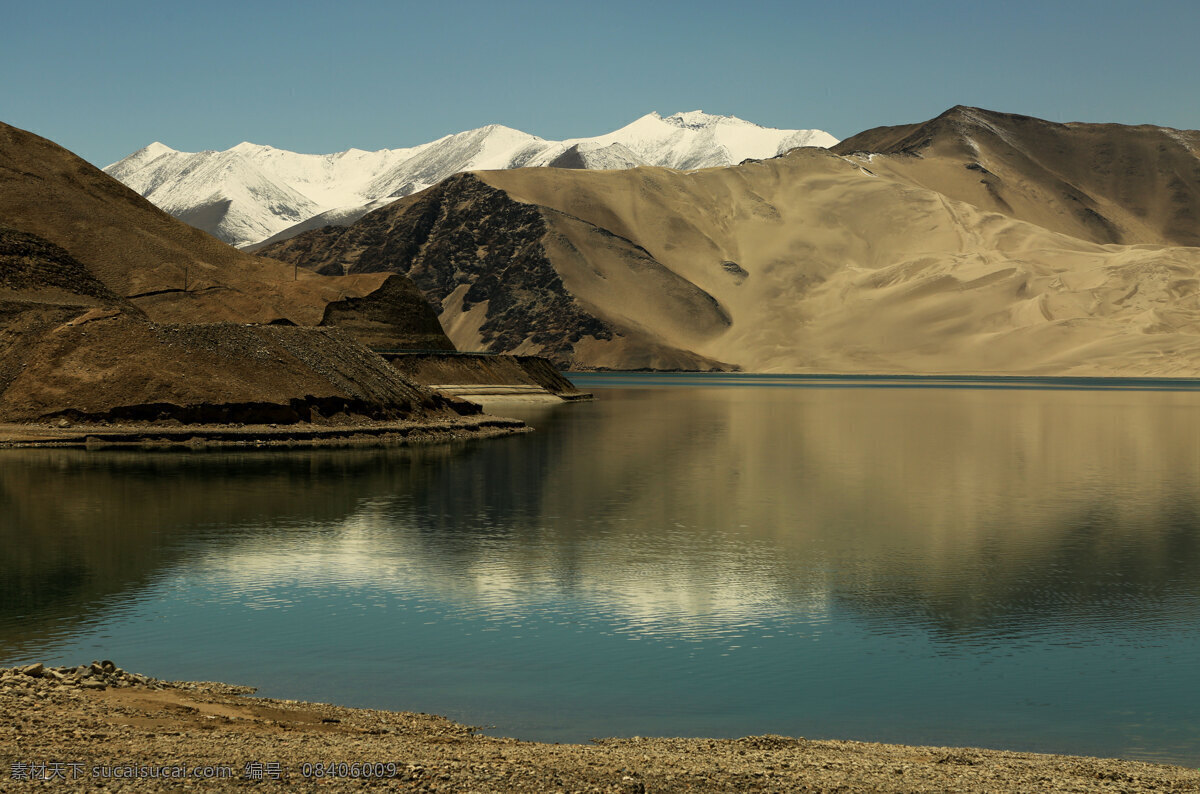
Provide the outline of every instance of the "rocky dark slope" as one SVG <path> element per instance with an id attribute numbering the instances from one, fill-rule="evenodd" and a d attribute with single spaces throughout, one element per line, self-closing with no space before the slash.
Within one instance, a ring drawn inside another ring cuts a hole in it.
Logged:
<path id="1" fill-rule="evenodd" d="M 119 306 L 126 311 L 137 311 L 130 302 L 114 292 L 98 279 L 64 249 L 36 235 L 0 226 L 0 294 L 10 302 L 53 303 L 55 299 L 64 300 L 70 305 L 85 306 Z"/>
<path id="2" fill-rule="evenodd" d="M 562 239 L 558 224 L 583 222 L 548 209 L 515 200 L 471 174 L 458 174 L 427 190 L 370 213 L 349 227 L 325 227 L 261 249 L 262 254 L 325 274 L 401 273 L 411 278 L 429 301 L 442 309 L 442 323 L 460 348 L 544 355 L 561 368 L 594 364 L 576 350 L 584 340 L 621 344 L 627 349 L 622 360 L 650 368 L 723 369 L 720 363 L 656 339 L 644 329 L 614 317 L 606 307 L 585 301 L 564 283 L 564 275 L 547 246 L 552 239 Z M 661 288 L 689 313 L 714 314 L 713 325 L 726 323 L 715 300 L 694 285 L 670 272 L 635 244 L 594 226 L 591 231 L 633 261 L 650 288 Z"/>
<path id="3" fill-rule="evenodd" d="M 958 106 L 924 123 L 874 128 L 831 147 L 836 154 L 877 154 L 866 167 L 874 171 L 893 173 L 958 200 L 1097 243 L 1200 245 L 1200 132 L 1143 125 L 1056 123 L 1026 116 Z"/>

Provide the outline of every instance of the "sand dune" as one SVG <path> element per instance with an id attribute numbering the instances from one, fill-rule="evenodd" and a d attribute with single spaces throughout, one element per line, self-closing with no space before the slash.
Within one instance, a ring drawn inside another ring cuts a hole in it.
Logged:
<path id="1" fill-rule="evenodd" d="M 1200 133 L 1145 125 L 1055 123 L 1031 117 L 958 106 L 925 123 L 867 130 L 833 147 L 838 154 L 865 154 L 870 170 L 929 188 L 956 199 L 1097 243 L 1200 245 Z"/>
<path id="2" fill-rule="evenodd" d="M 481 178 L 519 200 L 547 206 L 605 228 L 643 247 L 656 261 L 714 297 L 730 322 L 720 330 L 705 318 L 684 328 L 643 311 L 644 322 L 665 342 L 756 371 L 1200 374 L 1200 249 L 1176 247 L 1099 245 L 957 201 L 814 148 L 763 163 L 686 173 L 648 170 L 596 173 L 510 171 L 481 173 Z M 580 249 L 589 263 L 604 263 L 609 253 L 595 246 Z M 568 225 L 550 215 L 552 229 Z"/>

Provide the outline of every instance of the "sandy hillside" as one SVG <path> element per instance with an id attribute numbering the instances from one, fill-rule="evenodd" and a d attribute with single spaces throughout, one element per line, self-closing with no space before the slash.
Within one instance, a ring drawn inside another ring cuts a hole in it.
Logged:
<path id="1" fill-rule="evenodd" d="M 1200 251 L 1192 247 L 1102 246 L 951 199 L 940 193 L 877 174 L 864 165 L 818 149 L 802 149 L 772 161 L 689 173 L 644 170 L 580 175 L 570 172 L 490 172 L 480 177 L 518 199 L 550 207 L 606 229 L 643 247 L 656 261 L 714 297 L 731 321 L 717 334 L 707 321 L 681 328 L 659 321 L 662 337 L 707 356 L 763 371 L 1020 372 L 1095 374 L 1200 374 L 1197 292 Z M 554 223 L 568 245 L 557 242 L 564 282 L 586 301 L 612 283 L 593 276 L 610 259 L 600 247 L 580 245 L 577 222 Z"/>
<path id="2" fill-rule="evenodd" d="M 946 196 L 1096 243 L 1200 245 L 1200 132 L 1141 125 L 1056 123 L 1035 118 L 958 106 L 925 123 L 870 129 L 831 148 L 837 154 L 858 154 L 872 171 L 938 191 Z"/>

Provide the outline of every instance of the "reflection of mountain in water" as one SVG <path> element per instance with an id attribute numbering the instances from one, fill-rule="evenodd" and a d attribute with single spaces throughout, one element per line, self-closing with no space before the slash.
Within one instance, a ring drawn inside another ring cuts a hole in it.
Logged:
<path id="1" fill-rule="evenodd" d="M 581 599 L 639 631 L 689 635 L 754 621 L 847 608 L 885 629 L 894 621 L 931 628 L 954 643 L 1043 629 L 1066 619 L 1194 620 L 1200 599 L 1199 396 L 1193 394 L 853 389 L 696 388 L 604 392 L 606 399 L 528 417 L 539 433 L 482 444 L 408 451 L 320 451 L 190 455 L 45 452 L 0 455 L 0 566 L 0 656 L 12 649 L 14 617 L 21 637 L 40 627 L 92 617 L 170 569 L 201 566 L 235 592 L 260 592 L 283 580 L 434 594 L 470 610 L 510 613 L 562 598 Z"/>
<path id="2" fill-rule="evenodd" d="M 164 572 L 186 564 L 193 555 L 223 553 L 248 539 L 292 528 L 335 526 L 357 511 L 360 501 L 387 490 L 386 484 L 435 459 L 459 454 L 464 447 L 440 446 L 408 451 L 340 451 L 205 453 L 149 452 L 87 452 L 72 450 L 7 450 L 0 454 L 0 635 L 0 655 L 6 654 L 5 625 L 16 619 L 17 638 L 40 633 L 59 623 L 94 619 L 126 594 L 134 594 Z"/>

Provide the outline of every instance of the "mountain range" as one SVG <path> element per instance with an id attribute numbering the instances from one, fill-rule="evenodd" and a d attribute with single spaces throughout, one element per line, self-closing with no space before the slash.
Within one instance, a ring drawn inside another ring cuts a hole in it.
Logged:
<path id="1" fill-rule="evenodd" d="M 426 188 L 457 172 L 541 166 L 580 169 L 623 169 L 646 164 L 685 170 L 733 165 L 747 159 L 770 158 L 797 147 L 835 145 L 838 139 L 820 130 L 783 130 L 766 128 L 738 118 L 693 111 L 664 117 L 652 112 L 615 131 L 595 137 L 552 141 L 501 125 L 490 125 L 408 148 L 367 151 L 353 149 L 331 154 L 303 154 L 245 142 L 224 151 L 178 152 L 157 141 L 103 170 L 174 216 L 233 245 L 241 247 L 284 239 L 305 230 L 332 224 L 347 225 L 369 211 Z"/>
<path id="2" fill-rule="evenodd" d="M 959 106 L 925 122 L 867 130 L 830 148 L 804 147 L 727 166 L 689 169 L 642 165 L 624 169 L 524 168 L 462 172 L 373 210 L 346 226 L 323 226 L 247 254 L 192 228 L 50 141 L 0 124 L 0 225 L 10 227 L 0 244 L 0 387 L 30 405 L 33 392 L 16 390 L 35 358 L 69 363 L 67 380 L 39 405 L 96 394 L 110 350 L 132 350 L 121 362 L 153 361 L 126 371 L 127 393 L 195 400 L 206 394 L 239 405 L 232 393 L 215 394 L 218 373 L 237 371 L 242 396 L 256 395 L 253 373 L 274 369 L 279 387 L 260 400 L 277 405 L 310 394 L 311 372 L 340 360 L 383 393 L 400 393 L 346 336 L 376 348 L 436 347 L 548 356 L 563 368 L 737 369 L 772 372 L 1142 376 L 1200 376 L 1200 132 L 1145 126 L 1067 123 Z M 200 348 L 231 353 L 178 387 L 170 364 L 179 336 L 195 335 Z M 322 326 L 319 333 L 196 329 L 212 322 Z M 302 368 L 288 373 L 288 346 L 307 351 Z M 64 376 L 58 364 L 36 370 L 41 385 Z M 347 388 L 320 386 L 332 398 L 357 400 Z"/>
<path id="3" fill-rule="evenodd" d="M 771 159 L 697 171 L 644 167 L 621 170 L 516 169 L 470 172 L 374 211 L 345 228 L 326 227 L 262 248 L 260 253 L 326 274 L 392 272 L 408 275 L 434 305 L 444 329 L 459 348 L 548 355 L 562 368 L 746 369 L 761 372 L 1137 375 L 1200 376 L 1200 133 L 1156 127 L 1054 122 L 960 105 L 927 122 L 870 130 L 830 148 L 801 148 Z"/>

